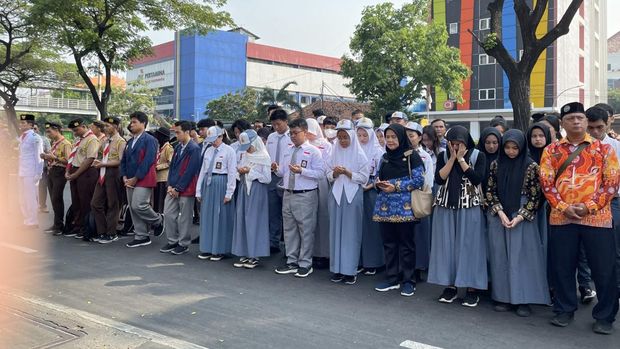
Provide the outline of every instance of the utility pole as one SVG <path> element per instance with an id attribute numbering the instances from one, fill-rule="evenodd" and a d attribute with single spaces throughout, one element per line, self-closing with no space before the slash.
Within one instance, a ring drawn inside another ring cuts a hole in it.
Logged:
<path id="1" fill-rule="evenodd" d="M 323 109 L 324 86 L 325 86 L 324 80 L 322 80 L 322 83 L 320 95 L 320 102 L 321 100 L 320 108 Z"/>

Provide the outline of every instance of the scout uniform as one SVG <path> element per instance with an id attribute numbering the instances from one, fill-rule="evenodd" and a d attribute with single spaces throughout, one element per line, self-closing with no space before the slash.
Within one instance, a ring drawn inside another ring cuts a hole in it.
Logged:
<path id="1" fill-rule="evenodd" d="M 43 152 L 43 142 L 40 136 L 31 129 L 22 133 L 19 139 L 19 168 L 18 172 L 20 192 L 20 202 L 21 210 L 24 218 L 23 225 L 30 227 L 34 227 L 38 226 L 38 183 L 42 175 L 44 163 L 40 156 Z M 20 120 L 34 122 L 35 118 L 34 115 L 25 114 L 20 116 Z"/>
<path id="2" fill-rule="evenodd" d="M 117 133 L 108 138 L 102 146 L 103 150 L 102 152 L 101 163 L 105 164 L 112 161 L 118 161 L 119 165 L 102 167 L 98 169 L 98 178 L 91 203 L 91 207 L 94 215 L 96 225 L 97 233 L 100 237 L 100 243 L 111 242 L 117 240 L 116 229 L 118 223 L 122 192 L 122 184 L 119 169 L 120 161 L 122 157 L 127 142 Z M 108 117 L 102 121 L 118 126 L 120 123 L 120 118 Z"/>
<path id="3" fill-rule="evenodd" d="M 71 152 L 72 144 L 61 134 L 59 138 L 52 143 L 50 153 L 54 158 L 48 162 L 48 189 L 51 203 L 54 214 L 54 223 L 49 231 L 59 235 L 64 227 L 64 218 L 65 208 L 63 195 L 66 183 L 65 172 L 67 161 Z M 62 128 L 61 124 L 51 123 L 45 123 L 45 129 L 55 129 L 60 132 Z"/>

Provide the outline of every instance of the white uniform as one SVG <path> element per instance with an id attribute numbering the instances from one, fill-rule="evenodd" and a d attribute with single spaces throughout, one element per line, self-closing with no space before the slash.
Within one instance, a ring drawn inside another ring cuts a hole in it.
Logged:
<path id="1" fill-rule="evenodd" d="M 44 164 L 43 160 L 40 156 L 43 152 L 43 141 L 41 137 L 32 130 L 28 130 L 19 137 L 19 168 L 18 172 L 20 188 L 20 204 L 22 213 L 24 217 L 24 224 L 30 226 L 38 225 L 38 183 L 41 178 Z"/>

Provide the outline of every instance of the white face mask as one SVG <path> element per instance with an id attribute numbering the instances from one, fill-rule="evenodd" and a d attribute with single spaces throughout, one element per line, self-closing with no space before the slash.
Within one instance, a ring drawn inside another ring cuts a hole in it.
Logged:
<path id="1" fill-rule="evenodd" d="M 325 129 L 324 131 L 325 137 L 329 139 L 333 139 L 337 137 L 337 130 L 333 129 Z"/>

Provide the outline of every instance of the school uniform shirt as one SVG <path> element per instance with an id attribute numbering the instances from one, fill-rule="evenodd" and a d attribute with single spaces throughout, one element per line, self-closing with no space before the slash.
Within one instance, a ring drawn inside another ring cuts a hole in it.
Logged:
<path id="1" fill-rule="evenodd" d="M 276 174 L 283 179 L 281 188 L 289 190 L 312 190 L 318 188 L 318 180 L 325 177 L 324 166 L 324 162 L 320 150 L 307 141 L 302 144 L 297 152 L 294 165 L 299 165 L 302 169 L 301 174 L 295 174 L 290 171 L 289 166 L 291 163 L 292 155 L 296 148 L 294 145 L 285 148 L 283 152 L 282 162 L 280 162 Z M 295 188 L 289 188 L 289 176 L 295 176 Z"/>
<path id="2" fill-rule="evenodd" d="M 126 141 L 117 133 L 107 140 L 106 144 L 109 140 L 110 144 L 110 148 L 108 156 L 108 161 L 120 161 L 124 150 L 126 145 Z M 103 148 L 105 150 L 105 144 Z"/>
<path id="3" fill-rule="evenodd" d="M 196 197 L 200 199 L 202 192 L 202 188 L 204 180 L 207 177 L 211 162 L 214 159 L 212 174 L 218 174 L 227 175 L 227 185 L 225 197 L 231 199 L 234 193 L 236 182 L 237 164 L 235 151 L 228 145 L 222 143 L 217 148 L 213 146 L 210 147 L 205 151 L 196 188 Z"/>
<path id="4" fill-rule="evenodd" d="M 284 134 L 280 134 L 276 132 L 270 134 L 267 139 L 267 150 L 272 162 L 282 164 L 283 158 L 287 148 L 294 145 L 290 139 L 289 133 L 288 129 Z M 280 153 L 277 155 L 278 143 L 280 144 Z M 278 155 L 278 158 L 275 156 Z"/>
<path id="5" fill-rule="evenodd" d="M 611 136 L 607 135 L 606 136 L 601 142 L 601 143 L 610 145 L 614 150 L 616 155 L 620 162 L 620 141 L 610 137 Z M 620 196 L 620 189 L 618 193 L 616 193 L 616 197 Z"/>
<path id="6" fill-rule="evenodd" d="M 86 159 L 91 158 L 95 159 L 99 156 L 100 144 L 99 140 L 94 134 L 90 133 L 85 137 L 83 138 L 78 147 L 75 155 L 71 163 L 74 168 L 79 168 Z M 79 138 L 76 138 L 74 145 L 78 142 Z"/>
<path id="7" fill-rule="evenodd" d="M 55 166 L 64 168 L 65 166 L 62 161 L 66 161 L 69 157 L 71 150 L 71 142 L 64 137 L 61 136 L 59 140 L 54 142 L 51 146 L 50 153 L 59 159 L 57 161 L 53 160 L 49 163 L 50 168 Z"/>
<path id="8" fill-rule="evenodd" d="M 420 145 L 416 150 L 423 162 L 424 166 L 424 185 L 430 187 L 428 188 L 433 188 L 434 176 L 435 172 L 434 171 L 434 167 L 433 160 L 430 154 L 423 149 Z"/>
<path id="9" fill-rule="evenodd" d="M 43 152 L 43 141 L 41 137 L 32 130 L 28 130 L 19 137 L 19 166 L 18 175 L 21 177 L 42 177 L 44 162 L 40 157 Z"/>
<path id="10" fill-rule="evenodd" d="M 199 171 L 201 167 L 200 160 L 200 147 L 192 139 L 185 146 L 181 143 L 177 143 L 170 164 L 170 171 L 168 177 L 168 185 L 173 188 L 182 196 L 194 196 L 196 192 L 196 188 Z"/>
<path id="11" fill-rule="evenodd" d="M 128 142 L 121 161 L 120 172 L 121 177 L 125 176 L 129 179 L 134 177 L 138 179 L 136 187 L 154 188 L 157 184 L 156 177 L 156 163 L 159 146 L 158 141 L 152 136 L 144 132 L 139 135 L 133 137 Z"/>
<path id="12" fill-rule="evenodd" d="M 172 145 L 167 141 L 160 149 L 157 163 L 156 168 L 156 172 L 157 182 L 166 182 L 168 179 L 170 163 L 173 156 L 174 149 Z"/>

